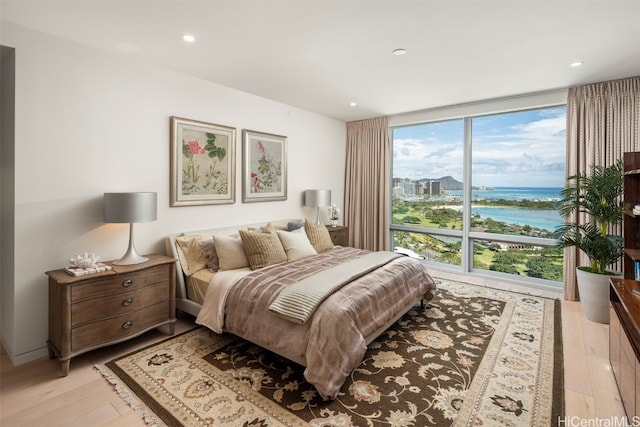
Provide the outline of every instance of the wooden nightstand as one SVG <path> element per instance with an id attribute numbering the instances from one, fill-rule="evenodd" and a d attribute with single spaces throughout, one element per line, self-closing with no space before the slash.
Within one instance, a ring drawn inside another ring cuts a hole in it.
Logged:
<path id="1" fill-rule="evenodd" d="M 327 225 L 326 227 L 330 235 L 334 245 L 345 246 L 349 246 L 348 227 L 342 226 L 335 226 Z"/>
<path id="2" fill-rule="evenodd" d="M 124 266 L 112 265 L 112 270 L 83 276 L 73 276 L 62 270 L 45 272 L 49 277 L 49 338 L 48 343 L 50 359 L 57 357 L 61 362 L 63 376 L 68 375 L 71 358 L 94 349 L 130 339 L 160 325 L 169 324 L 171 336 L 175 330 L 175 259 L 161 255 L 148 255 L 149 261 L 140 264 Z"/>

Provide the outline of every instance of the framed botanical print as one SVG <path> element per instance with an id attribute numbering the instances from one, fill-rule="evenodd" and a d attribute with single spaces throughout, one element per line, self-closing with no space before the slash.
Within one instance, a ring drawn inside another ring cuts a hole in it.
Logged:
<path id="1" fill-rule="evenodd" d="M 186 206 L 216 204 L 227 204 L 235 202 L 235 160 L 236 128 L 171 116 L 170 133 L 171 146 L 170 165 L 170 206 Z"/>
<path id="2" fill-rule="evenodd" d="M 283 136 L 249 130 L 242 130 L 243 146 L 243 173 L 242 177 L 243 183 L 243 202 L 254 202 L 287 200 L 287 138 Z"/>

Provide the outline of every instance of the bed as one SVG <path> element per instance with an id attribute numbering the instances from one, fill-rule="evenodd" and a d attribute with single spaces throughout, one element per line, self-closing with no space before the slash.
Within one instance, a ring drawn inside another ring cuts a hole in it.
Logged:
<path id="1" fill-rule="evenodd" d="M 176 308 L 196 316 L 196 322 L 218 333 L 232 333 L 306 367 L 303 374 L 325 400 L 335 398 L 348 375 L 361 362 L 368 344 L 421 300 L 428 301 L 435 295 L 435 284 L 423 263 L 416 259 L 385 251 L 373 252 L 354 248 L 334 246 L 325 226 L 297 220 L 280 220 L 254 224 L 173 234 L 166 237 L 167 253 L 177 259 Z"/>

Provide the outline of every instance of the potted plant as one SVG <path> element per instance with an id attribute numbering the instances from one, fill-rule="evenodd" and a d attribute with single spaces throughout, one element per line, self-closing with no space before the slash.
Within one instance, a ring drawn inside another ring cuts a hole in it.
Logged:
<path id="1" fill-rule="evenodd" d="M 560 248 L 577 247 L 589 258 L 590 266 L 578 266 L 576 273 L 580 298 L 585 318 L 602 323 L 609 323 L 609 278 L 621 274 L 607 270 L 608 266 L 619 260 L 623 253 L 623 241 L 621 236 L 608 234 L 612 225 L 622 222 L 623 210 L 621 199 L 623 188 L 623 165 L 621 159 L 609 167 L 593 165 L 589 174 L 582 173 L 571 176 L 567 179 L 567 185 L 561 192 L 561 199 L 559 203 L 559 211 L 566 223 L 555 230 L 555 236 Z M 588 215 L 589 222 L 583 224 L 570 222 L 575 211 Z"/>

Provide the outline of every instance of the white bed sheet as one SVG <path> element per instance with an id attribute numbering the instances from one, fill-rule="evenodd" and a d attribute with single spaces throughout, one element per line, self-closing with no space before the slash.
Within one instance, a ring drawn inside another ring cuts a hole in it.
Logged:
<path id="1" fill-rule="evenodd" d="M 226 298 L 230 290 L 237 281 L 253 271 L 248 267 L 244 268 L 219 271 L 214 274 L 208 286 L 201 309 L 196 319 L 196 323 L 206 326 L 217 333 L 223 334 L 225 311 Z"/>

